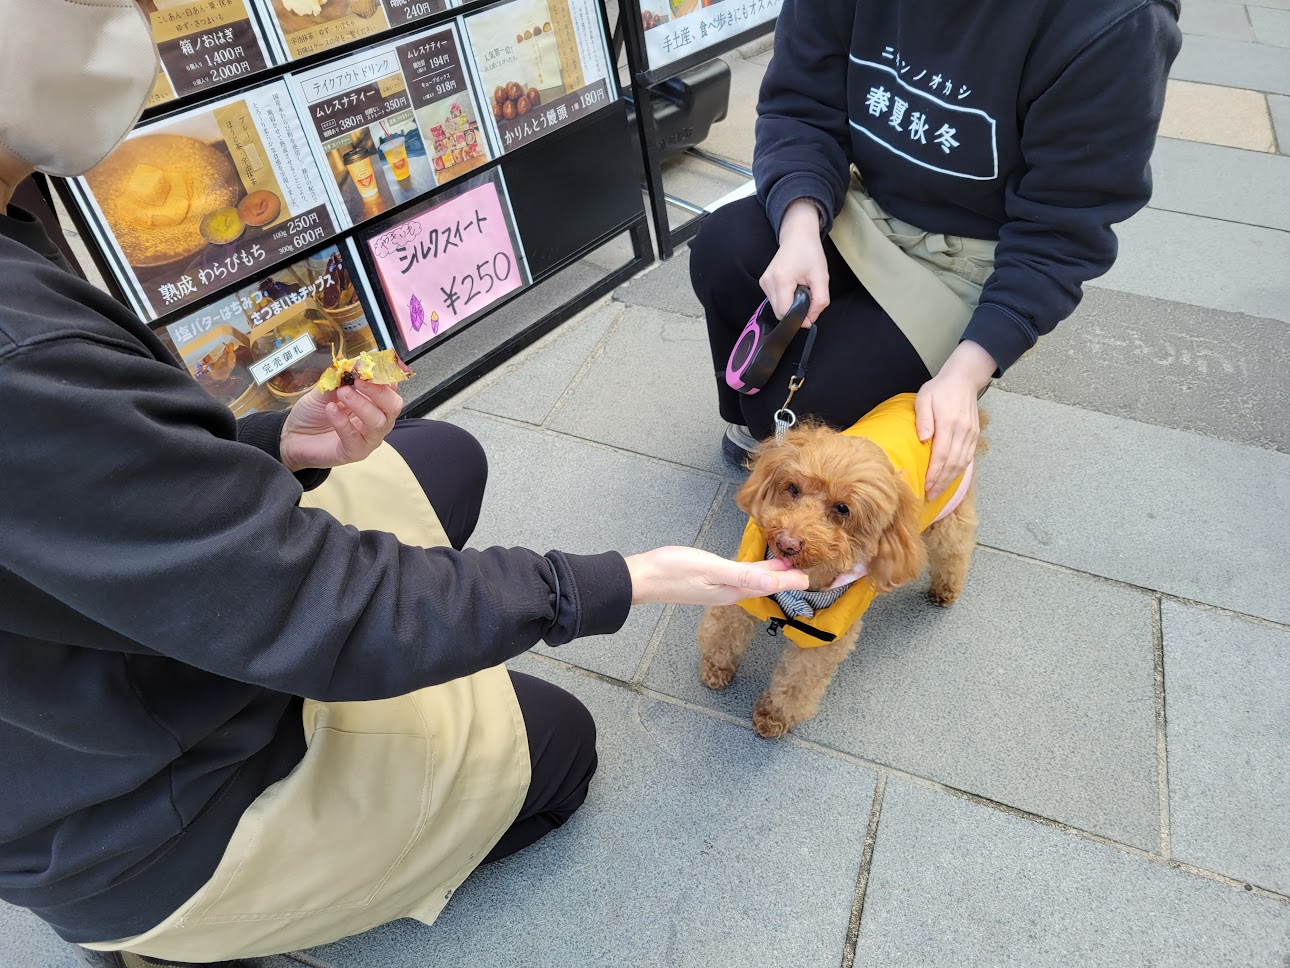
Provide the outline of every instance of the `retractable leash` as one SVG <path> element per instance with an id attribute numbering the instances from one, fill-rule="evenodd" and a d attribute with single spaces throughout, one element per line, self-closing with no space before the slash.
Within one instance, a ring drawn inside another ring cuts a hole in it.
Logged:
<path id="1" fill-rule="evenodd" d="M 763 300 L 744 328 L 731 351 L 726 367 L 725 378 L 727 385 L 743 395 L 756 395 L 772 376 L 782 357 L 805 321 L 810 304 L 810 293 L 807 288 L 799 286 L 789 307 L 782 319 L 776 318 L 768 300 Z"/>
<path id="2" fill-rule="evenodd" d="M 807 339 L 796 373 L 789 379 L 789 393 L 783 405 L 773 414 L 775 439 L 779 441 L 787 430 L 797 424 L 797 416 L 789 407 L 794 395 L 805 384 L 807 364 L 818 332 L 818 322 L 809 328 Z"/>

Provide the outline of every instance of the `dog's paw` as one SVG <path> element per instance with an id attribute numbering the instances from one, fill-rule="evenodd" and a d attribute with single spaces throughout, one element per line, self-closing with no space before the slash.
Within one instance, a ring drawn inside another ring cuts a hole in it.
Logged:
<path id="1" fill-rule="evenodd" d="M 767 696 L 763 695 L 755 703 L 753 711 L 753 722 L 755 730 L 759 735 L 765 738 L 778 738 L 787 733 L 792 724 L 782 710 L 778 709 Z"/>
<path id="2" fill-rule="evenodd" d="M 724 689 L 732 680 L 735 670 L 733 665 L 720 665 L 710 657 L 701 657 L 699 676 L 701 683 L 710 689 L 717 690 Z"/>
<path id="3" fill-rule="evenodd" d="M 961 589 L 944 586 L 938 586 L 934 584 L 929 588 L 928 597 L 931 603 L 939 607 L 947 608 L 954 604 L 961 594 Z"/>

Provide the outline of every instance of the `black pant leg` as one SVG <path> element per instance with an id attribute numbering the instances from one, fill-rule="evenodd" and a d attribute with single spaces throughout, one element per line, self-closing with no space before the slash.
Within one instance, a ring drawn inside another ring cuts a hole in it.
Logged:
<path id="1" fill-rule="evenodd" d="M 739 335 L 764 298 L 758 280 L 778 249 L 776 237 L 758 200 L 754 197 L 736 201 L 721 207 L 704 219 L 696 236 L 690 243 L 690 274 L 693 289 L 704 309 L 717 388 L 720 416 L 729 423 L 743 424 L 739 394 L 726 384 L 724 378 L 726 363 Z"/>
<path id="2" fill-rule="evenodd" d="M 420 419 L 404 419 L 398 421 L 386 439 L 413 472 L 430 502 L 454 549 L 461 550 L 470 538 L 478 522 L 488 475 L 487 458 L 480 443 L 467 431 L 446 422 Z"/>
<path id="3" fill-rule="evenodd" d="M 590 713 L 578 699 L 556 686 L 528 675 L 511 671 L 511 677 L 525 722 L 532 770 L 532 778 L 526 799 L 515 821 L 482 862 L 490 863 L 523 849 L 566 822 L 585 800 L 597 763 L 595 724 Z"/>

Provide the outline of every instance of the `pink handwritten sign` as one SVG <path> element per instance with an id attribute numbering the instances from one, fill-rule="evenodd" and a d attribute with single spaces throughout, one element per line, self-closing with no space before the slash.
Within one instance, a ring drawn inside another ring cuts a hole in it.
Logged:
<path id="1" fill-rule="evenodd" d="M 482 311 L 503 296 L 527 285 L 526 271 L 516 253 L 516 245 L 496 182 L 490 179 L 372 238 L 368 245 L 406 348 L 411 351 Z"/>

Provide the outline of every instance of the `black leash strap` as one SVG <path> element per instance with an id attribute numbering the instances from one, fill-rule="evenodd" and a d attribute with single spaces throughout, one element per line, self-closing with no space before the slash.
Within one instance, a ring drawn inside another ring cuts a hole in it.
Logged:
<path id="1" fill-rule="evenodd" d="M 836 640 L 836 635 L 822 631 L 799 621 L 788 618 L 770 618 L 768 622 L 768 633 L 774 637 L 780 635 L 780 630 L 787 626 L 826 643 L 830 643 Z"/>

